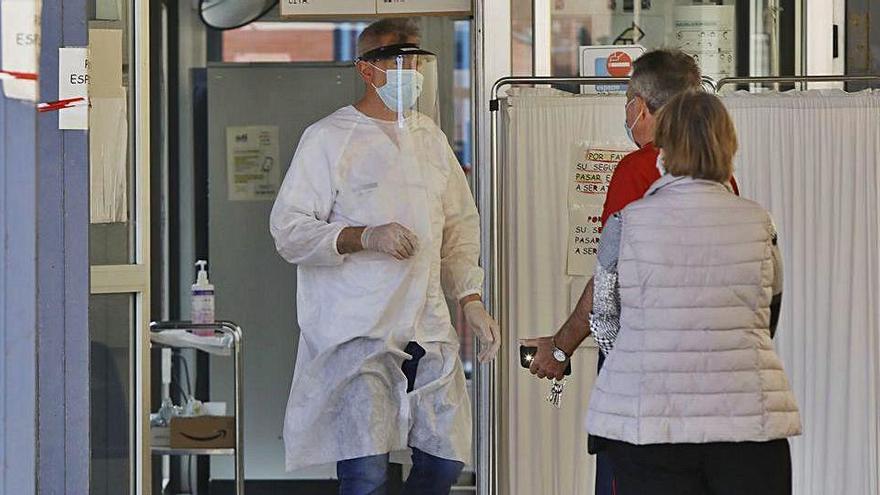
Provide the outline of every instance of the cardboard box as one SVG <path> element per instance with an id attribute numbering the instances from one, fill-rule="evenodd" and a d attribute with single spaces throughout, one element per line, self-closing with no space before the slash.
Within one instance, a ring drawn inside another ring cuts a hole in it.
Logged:
<path id="1" fill-rule="evenodd" d="M 199 416 L 197 417 L 174 417 L 170 423 L 170 447 L 176 449 L 199 448 L 235 448 L 235 421 L 233 416 Z"/>
<path id="2" fill-rule="evenodd" d="M 151 447 L 162 447 L 166 448 L 170 447 L 170 427 L 162 427 L 152 426 L 151 429 Z"/>

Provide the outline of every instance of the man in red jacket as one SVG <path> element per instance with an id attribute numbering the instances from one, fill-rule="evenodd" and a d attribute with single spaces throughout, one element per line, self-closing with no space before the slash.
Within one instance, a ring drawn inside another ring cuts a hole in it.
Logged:
<path id="1" fill-rule="evenodd" d="M 681 51 L 664 49 L 648 52 L 634 62 L 633 73 L 627 92 L 626 115 L 625 125 L 628 136 L 640 148 L 622 159 L 615 170 L 605 200 L 602 216 L 602 222 L 632 202 L 641 199 L 651 186 L 663 173 L 658 160 L 659 150 L 653 146 L 655 123 L 655 115 L 665 103 L 681 92 L 701 89 L 702 83 L 700 70 L 693 58 Z M 570 358 L 590 332 L 589 320 L 593 302 L 593 279 L 587 285 L 573 313 L 554 335 L 542 338 L 523 340 L 524 345 L 537 347 L 537 352 L 532 361 L 530 371 L 540 378 L 561 379 Z M 614 493 L 613 472 L 609 462 L 601 451 L 597 454 L 596 495 L 610 495 Z M 732 181 L 731 188 L 738 194 L 736 183 Z M 599 352 L 599 370 L 604 360 Z"/>

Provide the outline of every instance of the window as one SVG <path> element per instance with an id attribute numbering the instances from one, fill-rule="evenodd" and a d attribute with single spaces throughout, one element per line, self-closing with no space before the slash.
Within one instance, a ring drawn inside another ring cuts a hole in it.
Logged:
<path id="1" fill-rule="evenodd" d="M 356 43 L 358 35 L 368 25 L 364 23 L 289 22 L 255 22 L 241 28 L 223 32 L 223 62 L 343 62 L 355 60 L 356 55 Z"/>

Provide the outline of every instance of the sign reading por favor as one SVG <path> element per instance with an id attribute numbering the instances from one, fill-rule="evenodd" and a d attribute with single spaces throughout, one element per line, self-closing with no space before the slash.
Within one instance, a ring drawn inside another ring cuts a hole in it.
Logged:
<path id="1" fill-rule="evenodd" d="M 569 233 L 567 271 L 568 275 L 575 276 L 591 276 L 594 267 L 601 236 L 601 220 L 602 206 L 584 205 L 570 205 L 569 212 Z"/>
<path id="2" fill-rule="evenodd" d="M 569 197 L 569 204 L 596 205 L 600 206 L 604 204 L 604 200 L 614 172 L 618 163 L 628 152 L 620 150 L 595 148 L 587 148 L 578 150 L 576 157 L 571 166 Z"/>
<path id="3" fill-rule="evenodd" d="M 578 146 L 574 151 L 569 177 L 569 231 L 567 265 L 567 274 L 573 276 L 589 276 L 593 270 L 601 236 L 601 216 L 605 198 L 614 172 L 619 162 L 628 152 L 624 150 L 585 146 Z"/>

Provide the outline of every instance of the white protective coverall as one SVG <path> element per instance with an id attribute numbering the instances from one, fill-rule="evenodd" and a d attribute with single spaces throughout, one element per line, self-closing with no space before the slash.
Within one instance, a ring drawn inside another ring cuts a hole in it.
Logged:
<path id="1" fill-rule="evenodd" d="M 479 265 L 479 217 L 464 174 L 442 131 L 429 119 L 419 115 L 410 117 L 401 129 L 397 122 L 375 121 L 349 105 L 311 126 L 303 135 L 270 216 L 270 227 L 278 251 L 288 262 L 298 264 L 297 310 L 301 335 L 284 427 L 287 470 L 401 450 L 411 446 L 441 458 L 469 462 L 471 451 L 471 413 L 458 343 L 444 294 L 455 300 L 482 292 L 483 272 Z M 420 248 L 411 259 L 399 261 L 386 254 L 366 251 L 347 255 L 338 254 L 337 238 L 344 227 L 384 225 L 395 221 L 417 234 Z M 403 351 L 409 341 L 417 342 L 427 351 L 419 364 L 414 390 L 408 394 L 401 364 L 411 357 Z"/>

